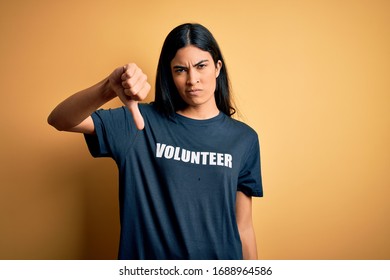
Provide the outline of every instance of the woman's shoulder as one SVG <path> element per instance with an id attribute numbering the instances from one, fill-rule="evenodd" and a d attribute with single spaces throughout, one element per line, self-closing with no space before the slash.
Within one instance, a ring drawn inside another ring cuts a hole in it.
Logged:
<path id="1" fill-rule="evenodd" d="M 147 114 L 156 114 L 158 113 L 154 105 L 152 104 L 154 103 L 139 103 L 138 105 L 141 112 L 141 113 L 143 112 Z"/>
<path id="2" fill-rule="evenodd" d="M 130 111 L 125 105 L 117 107 L 111 108 L 101 108 L 94 112 L 93 117 L 98 117 L 99 119 L 116 121 L 132 119 L 132 115 Z M 139 109 L 143 117 L 149 119 L 156 119 L 161 118 L 161 116 L 157 111 L 152 104 L 144 103 L 139 103 Z"/>
<path id="3" fill-rule="evenodd" d="M 163 115 L 157 110 L 156 106 L 152 103 L 139 103 L 139 109 L 143 117 L 154 119 L 165 119 Z"/>
<path id="4" fill-rule="evenodd" d="M 244 135 L 250 135 L 254 137 L 258 137 L 258 135 L 256 131 L 251 126 L 240 120 L 230 117 L 226 116 L 227 122 L 231 129 L 235 130 L 236 132 L 241 134 Z"/>
<path id="5" fill-rule="evenodd" d="M 124 117 L 127 115 L 131 114 L 129 109 L 125 106 L 123 105 L 118 107 L 105 109 L 100 109 L 95 112 L 98 114 L 103 114 L 114 115 L 117 117 Z M 156 117 L 160 115 L 155 108 L 151 103 L 140 103 L 138 104 L 140 112 L 144 116 L 151 116 L 155 115 Z"/>

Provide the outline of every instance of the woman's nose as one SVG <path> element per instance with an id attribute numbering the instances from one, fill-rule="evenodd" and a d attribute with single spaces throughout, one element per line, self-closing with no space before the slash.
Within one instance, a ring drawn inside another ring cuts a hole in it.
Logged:
<path id="1" fill-rule="evenodd" d="M 198 83 L 199 83 L 199 78 L 198 74 L 194 69 L 190 69 L 188 72 L 187 83 L 190 85 L 194 85 Z"/>

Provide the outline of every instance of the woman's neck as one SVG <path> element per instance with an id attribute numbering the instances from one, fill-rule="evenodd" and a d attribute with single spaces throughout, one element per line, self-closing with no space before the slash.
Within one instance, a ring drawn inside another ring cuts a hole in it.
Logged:
<path id="1" fill-rule="evenodd" d="M 189 106 L 184 109 L 177 111 L 177 113 L 181 115 L 192 119 L 203 120 L 210 119 L 217 116 L 219 114 L 219 110 L 216 106 L 212 108 L 205 108 L 201 106 L 197 107 L 196 107 Z"/>

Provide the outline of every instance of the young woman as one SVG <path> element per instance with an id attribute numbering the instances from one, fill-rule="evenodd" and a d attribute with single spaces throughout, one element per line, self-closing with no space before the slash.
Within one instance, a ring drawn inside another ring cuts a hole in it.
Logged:
<path id="1" fill-rule="evenodd" d="M 183 24 L 172 30 L 167 37 L 162 48 L 157 70 L 155 102 L 148 104 L 137 103 L 144 100 L 151 88 L 144 73 L 136 64 L 130 64 L 117 68 L 106 78 L 97 84 L 73 95 L 58 105 L 49 116 L 48 123 L 60 130 L 84 133 L 89 150 L 94 157 L 113 157 L 119 169 L 120 212 L 121 230 L 119 252 L 119 259 L 257 259 L 256 242 L 252 221 L 252 196 L 262 196 L 259 142 L 255 131 L 243 123 L 231 118 L 235 111 L 232 106 L 227 71 L 221 52 L 212 34 L 204 27 L 198 24 Z M 108 110 L 96 109 L 115 97 L 119 97 L 125 106 Z"/>

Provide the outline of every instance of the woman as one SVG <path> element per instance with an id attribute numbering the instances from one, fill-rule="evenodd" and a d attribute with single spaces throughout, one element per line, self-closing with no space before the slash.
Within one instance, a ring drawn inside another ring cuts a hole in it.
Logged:
<path id="1" fill-rule="evenodd" d="M 204 27 L 198 24 L 183 24 L 172 30 L 164 42 L 157 69 L 155 101 L 151 104 L 137 104 L 144 100 L 151 88 L 145 75 L 137 65 L 131 64 L 118 68 L 104 80 L 89 88 L 73 95 L 58 105 L 49 116 L 48 122 L 59 130 L 84 133 L 91 154 L 95 157 L 111 157 L 115 160 L 119 170 L 121 236 L 120 237 L 119 259 L 257 259 L 256 242 L 252 222 L 252 196 L 262 196 L 259 144 L 257 134 L 248 126 L 231 118 L 235 111 L 231 104 L 228 77 L 221 51 L 211 33 Z M 101 105 L 118 96 L 125 106 L 120 108 L 105 110 L 97 110 Z"/>

